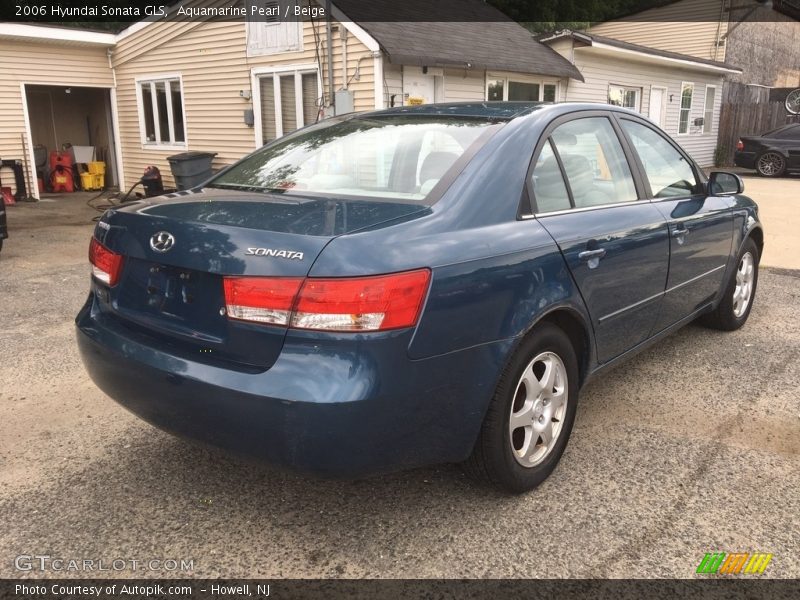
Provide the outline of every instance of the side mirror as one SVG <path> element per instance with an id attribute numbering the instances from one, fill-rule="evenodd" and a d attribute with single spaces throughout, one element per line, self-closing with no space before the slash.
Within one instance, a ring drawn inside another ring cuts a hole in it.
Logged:
<path id="1" fill-rule="evenodd" d="M 744 184 L 742 178 L 733 173 L 720 171 L 714 171 L 710 173 L 708 183 L 708 190 L 710 195 L 721 195 L 738 194 L 744 192 Z"/>

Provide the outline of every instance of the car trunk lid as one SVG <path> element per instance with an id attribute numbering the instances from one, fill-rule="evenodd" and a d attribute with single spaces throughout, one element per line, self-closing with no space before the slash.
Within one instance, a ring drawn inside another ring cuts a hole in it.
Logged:
<path id="1" fill-rule="evenodd" d="M 270 195 L 206 190 L 173 195 L 137 203 L 107 212 L 95 230 L 95 237 L 110 250 L 125 257 L 119 283 L 108 289 L 97 283 L 100 310 L 109 318 L 113 318 L 179 353 L 205 361 L 225 361 L 262 369 L 270 367 L 282 349 L 286 327 L 241 322 L 226 315 L 223 277 L 229 276 L 284 277 L 301 278 L 307 275 L 313 263 L 330 240 L 339 235 L 366 228 L 384 225 L 424 212 L 427 208 L 417 205 L 365 200 L 351 201 L 316 198 L 295 200 Z"/>

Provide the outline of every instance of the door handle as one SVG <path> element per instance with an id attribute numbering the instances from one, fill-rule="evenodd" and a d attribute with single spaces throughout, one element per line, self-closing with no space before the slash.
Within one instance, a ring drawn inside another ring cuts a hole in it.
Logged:
<path id="1" fill-rule="evenodd" d="M 677 228 L 673 229 L 672 233 L 672 237 L 679 238 L 680 238 L 689 234 L 690 230 L 684 226 L 685 227 Z"/>
<path id="2" fill-rule="evenodd" d="M 599 259 L 603 258 L 606 254 L 606 250 L 601 248 L 597 249 L 583 251 L 578 254 L 578 258 L 583 261 L 589 261 L 593 259 Z"/>

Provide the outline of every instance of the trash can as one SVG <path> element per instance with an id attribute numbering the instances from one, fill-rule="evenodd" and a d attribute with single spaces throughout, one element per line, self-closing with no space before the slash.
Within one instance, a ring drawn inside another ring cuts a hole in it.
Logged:
<path id="1" fill-rule="evenodd" d="M 183 190 L 192 188 L 202 183 L 211 177 L 213 173 L 211 165 L 213 159 L 217 153 L 198 151 L 190 151 L 167 157 L 178 190 Z"/>

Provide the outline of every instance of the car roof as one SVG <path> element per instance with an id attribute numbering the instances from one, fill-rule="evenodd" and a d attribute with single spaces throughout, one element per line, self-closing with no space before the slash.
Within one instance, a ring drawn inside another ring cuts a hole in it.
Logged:
<path id="1" fill-rule="evenodd" d="M 570 102 L 507 101 L 492 101 L 476 102 L 435 103 L 412 106 L 404 106 L 368 112 L 350 113 L 345 118 L 365 119 L 384 116 L 448 116 L 470 118 L 483 118 L 489 120 L 510 120 L 525 116 L 548 114 L 553 117 L 575 112 L 586 111 L 610 111 L 642 117 L 640 113 L 626 108 L 600 103 Z"/>
<path id="2" fill-rule="evenodd" d="M 371 117 L 383 115 L 437 116 L 480 117 L 491 119 L 509 119 L 528 114 L 552 103 L 546 102 L 522 101 L 487 101 L 485 102 L 462 102 L 425 104 L 413 106 L 403 106 L 365 113 L 360 113 L 359 116 L 366 117 Z"/>
<path id="3" fill-rule="evenodd" d="M 798 132 L 800 132 L 800 123 L 791 123 L 779 127 L 761 134 L 761 137 L 765 137 L 769 136 L 789 130 L 796 128 L 798 128 Z"/>

